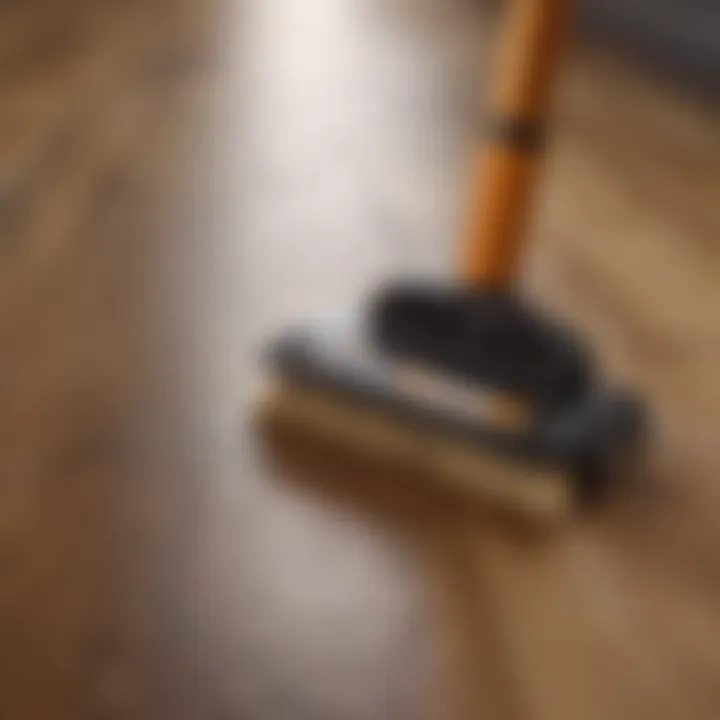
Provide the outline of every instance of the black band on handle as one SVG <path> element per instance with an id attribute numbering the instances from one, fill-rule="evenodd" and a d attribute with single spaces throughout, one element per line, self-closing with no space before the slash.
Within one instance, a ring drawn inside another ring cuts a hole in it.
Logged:
<path id="1" fill-rule="evenodd" d="M 544 149 L 546 138 L 546 130 L 545 125 L 542 121 L 525 119 L 513 117 L 498 117 L 490 120 L 488 134 L 490 140 L 498 144 L 510 146 L 515 149 L 526 152 L 538 152 Z"/>

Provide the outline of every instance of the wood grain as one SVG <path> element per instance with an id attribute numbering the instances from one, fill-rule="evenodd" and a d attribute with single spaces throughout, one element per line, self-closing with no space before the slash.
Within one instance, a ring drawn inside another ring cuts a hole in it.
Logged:
<path id="1" fill-rule="evenodd" d="M 593 517 L 579 517 L 554 535 L 540 537 L 407 496 L 367 493 L 364 482 L 302 482 L 268 463 L 247 419 L 263 340 L 285 324 L 352 305 L 376 280 L 394 272 L 445 272 L 456 265 L 454 241 L 459 235 L 495 25 L 471 2 L 345 0 L 226 2 L 219 0 L 65 0 L 53 2 L 5 2 L 0 9 L 0 713 L 3 720 L 381 718 L 716 718 L 720 707 L 720 579 L 717 571 L 720 404 L 718 316 L 720 138 L 717 110 L 595 50 L 576 48 L 558 90 L 557 128 L 525 269 L 528 293 L 588 333 L 611 377 L 643 390 L 655 415 L 648 481 Z"/>

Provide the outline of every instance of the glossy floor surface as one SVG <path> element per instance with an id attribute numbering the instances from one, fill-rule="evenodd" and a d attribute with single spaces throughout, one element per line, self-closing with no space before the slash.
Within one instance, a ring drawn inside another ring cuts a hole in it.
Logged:
<path id="1" fill-rule="evenodd" d="M 720 712 L 720 449 L 719 211 L 720 139 L 717 111 L 596 51 L 574 48 L 559 89 L 556 132 L 526 270 L 528 293 L 585 329 L 611 375 L 643 390 L 656 416 L 648 483 L 591 518 L 579 518 L 541 542 L 491 524 L 339 497 L 303 486 L 269 469 L 248 427 L 246 407 L 254 389 L 258 349 L 268 334 L 289 321 L 349 306 L 366 287 L 392 271 L 444 272 L 451 266 L 489 66 L 493 23 L 476 3 L 433 0 L 262 0 L 245 3 L 216 0 L 25 0 L 0 6 L 0 716 L 3 720 L 168 719 L 318 720 L 482 717 L 554 720 L 716 718 Z"/>

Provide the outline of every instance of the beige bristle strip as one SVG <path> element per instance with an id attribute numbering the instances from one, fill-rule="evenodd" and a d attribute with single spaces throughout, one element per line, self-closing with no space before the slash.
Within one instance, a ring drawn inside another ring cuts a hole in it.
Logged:
<path id="1" fill-rule="evenodd" d="M 403 463 L 419 468 L 425 476 L 429 474 L 456 488 L 469 492 L 497 505 L 541 516 L 555 517 L 565 515 L 572 504 L 571 483 L 567 473 L 555 468 L 537 466 L 531 462 L 498 457 L 461 441 L 440 437 L 427 430 L 410 427 L 370 409 L 333 396 L 326 392 L 318 392 L 291 382 L 277 381 L 261 400 L 259 412 L 266 420 L 292 424 L 299 429 L 307 428 L 345 446 L 359 447 L 380 459 Z"/>
<path id="2" fill-rule="evenodd" d="M 406 426 L 383 415 L 322 393 L 287 383 L 280 383 L 263 400 L 261 412 L 267 419 L 290 423 L 300 429 L 309 427 L 338 443 L 356 447 L 385 460 L 410 464 L 448 483 L 501 505 L 538 514 L 553 516 L 564 514 L 572 503 L 568 474 L 556 469 L 538 467 L 528 462 L 498 458 L 460 441 L 455 441 Z"/>

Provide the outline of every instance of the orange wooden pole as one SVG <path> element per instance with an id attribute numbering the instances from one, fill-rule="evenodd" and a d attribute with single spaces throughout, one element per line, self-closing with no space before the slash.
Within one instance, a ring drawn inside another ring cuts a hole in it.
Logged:
<path id="1" fill-rule="evenodd" d="M 570 13 L 570 0 L 508 0 L 497 74 L 498 79 L 492 106 L 492 134 L 473 183 L 474 203 L 462 272 L 468 283 L 486 286 L 505 286 L 511 282 L 519 266 L 519 259 L 537 179 L 544 127 L 549 108 L 561 48 Z"/>

